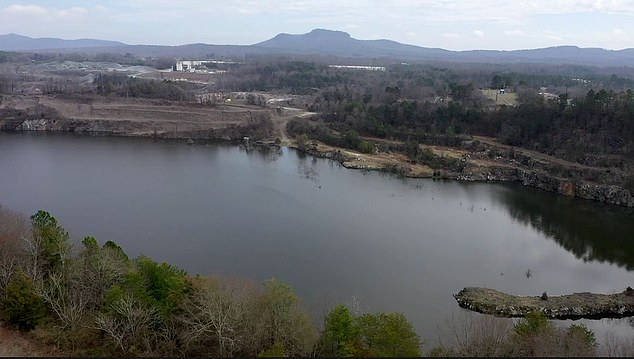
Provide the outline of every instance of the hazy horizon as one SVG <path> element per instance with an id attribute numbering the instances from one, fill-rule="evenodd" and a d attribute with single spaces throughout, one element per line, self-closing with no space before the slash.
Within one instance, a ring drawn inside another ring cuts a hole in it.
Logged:
<path id="1" fill-rule="evenodd" d="M 154 43 L 145 43 L 131 44 L 117 39 L 107 38 L 89 38 L 85 37 L 65 38 L 60 38 L 51 36 L 39 37 L 34 37 L 18 33 L 5 33 L 0 35 L 11 35 L 26 36 L 35 39 L 42 39 L 46 38 L 66 40 L 99 40 L 120 42 L 126 45 L 139 45 L 162 46 L 177 46 L 195 44 L 197 43 L 168 44 Z M 561 45 L 555 45 L 542 47 L 530 48 L 504 49 L 499 50 L 497 49 L 485 49 L 449 50 L 454 51 L 480 51 L 484 50 L 499 51 L 510 51 L 531 50 L 543 48 L 554 47 L 576 46 L 580 48 L 597 48 L 595 47 L 584 47 L 573 44 L 563 44 Z M 220 44 L 212 43 L 202 43 L 209 45 L 255 45 L 260 42 L 259 40 L 257 43 L 249 44 L 236 44 L 224 43 Z M 320 28 L 316 28 L 314 30 L 343 31 L 341 30 L 337 30 Z M 375 39 L 362 39 L 365 40 L 395 40 L 387 38 Z M 605 49 L 614 51 L 625 50 L 630 48 L 625 48 L 616 50 L 610 49 Z M 408 45 L 421 46 L 419 45 L 404 43 L 402 44 Z M 270 37 L 272 38 L 279 34 L 276 34 Z M 290 34 L 293 35 L 303 35 L 301 34 Z M 271 39 L 269 38 L 262 40 L 263 41 Z M 353 38 L 355 36 L 349 35 Z M 634 49 L 634 46 L 630 47 Z"/>
<path id="2" fill-rule="evenodd" d="M 514 50 L 564 46 L 592 47 L 616 50 L 634 47 L 634 0 L 566 0 L 505 2 L 489 0 L 479 0 L 466 3 L 456 0 L 435 1 L 421 0 L 396 0 L 388 4 L 372 0 L 353 0 L 346 2 L 330 0 L 306 1 L 278 0 L 244 0 L 222 1 L 185 0 L 177 1 L 155 0 L 104 0 L 87 3 L 79 0 L 60 0 L 51 5 L 51 1 L 37 0 L 23 1 L 0 0 L 0 34 L 13 33 L 37 38 L 46 37 L 69 39 L 97 39 L 119 41 L 128 44 L 159 45 L 179 45 L 195 43 L 242 45 L 251 45 L 271 38 L 280 33 L 302 34 L 318 28 L 348 32 L 353 38 L 364 40 L 387 39 L 418 46 L 456 50 Z"/>

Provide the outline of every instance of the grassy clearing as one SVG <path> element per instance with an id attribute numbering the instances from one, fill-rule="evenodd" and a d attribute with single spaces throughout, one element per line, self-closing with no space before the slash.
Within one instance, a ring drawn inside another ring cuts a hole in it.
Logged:
<path id="1" fill-rule="evenodd" d="M 499 90 L 491 89 L 482 89 L 481 92 L 484 96 L 492 101 L 497 105 L 518 106 L 518 97 L 517 93 L 509 93 L 499 94 Z"/>

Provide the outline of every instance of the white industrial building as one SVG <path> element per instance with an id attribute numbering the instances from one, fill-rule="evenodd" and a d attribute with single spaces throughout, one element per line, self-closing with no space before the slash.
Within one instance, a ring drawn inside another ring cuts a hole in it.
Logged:
<path id="1" fill-rule="evenodd" d="M 188 72 L 194 72 L 195 67 L 203 65 L 208 63 L 223 64 L 232 64 L 236 62 L 230 61 L 207 60 L 177 60 L 175 71 Z"/>

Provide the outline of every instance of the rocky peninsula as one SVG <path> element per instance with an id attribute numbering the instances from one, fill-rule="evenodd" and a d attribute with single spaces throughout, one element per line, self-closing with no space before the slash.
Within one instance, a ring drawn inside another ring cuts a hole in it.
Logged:
<path id="1" fill-rule="evenodd" d="M 453 295 L 460 307 L 481 313 L 504 317 L 523 317 L 532 312 L 542 312 L 551 319 L 583 319 L 620 318 L 634 316 L 634 291 L 629 287 L 621 293 L 607 294 L 592 293 L 588 292 L 557 296 L 549 296 L 545 293 L 540 296 L 519 296 L 508 294 L 489 288 L 467 287 Z"/>

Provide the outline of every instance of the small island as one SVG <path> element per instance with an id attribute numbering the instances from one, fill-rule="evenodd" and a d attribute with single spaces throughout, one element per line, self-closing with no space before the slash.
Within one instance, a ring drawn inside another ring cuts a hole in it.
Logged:
<path id="1" fill-rule="evenodd" d="M 550 297 L 545 293 L 539 296 L 519 296 L 507 294 L 493 289 L 474 287 L 466 287 L 453 295 L 460 307 L 481 313 L 504 317 L 523 317 L 529 313 L 537 311 L 542 312 L 551 319 L 583 319 L 620 318 L 634 316 L 634 290 L 629 287 L 621 293 L 609 294 L 599 294 L 586 292 Z"/>

